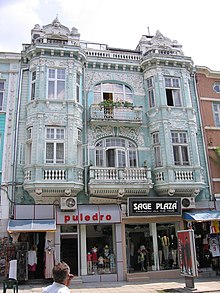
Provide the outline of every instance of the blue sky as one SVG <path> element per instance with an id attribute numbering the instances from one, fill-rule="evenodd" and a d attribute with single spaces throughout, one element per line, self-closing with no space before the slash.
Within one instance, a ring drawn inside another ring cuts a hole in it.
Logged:
<path id="1" fill-rule="evenodd" d="M 105 43 L 112 47 L 116 47 L 130 49 L 135 49 L 142 35 L 147 34 L 149 30 L 152 35 L 158 30 L 165 36 L 173 40 L 177 40 L 183 47 L 183 52 L 188 56 L 192 57 L 195 65 L 206 66 L 213 70 L 220 71 L 220 38 L 218 35 L 220 4 L 219 0 L 204 1 L 198 0 L 159 0 L 155 1 L 149 0 L 138 0 L 134 1 L 128 0 L 57 0 L 0 0 L 0 9 L 1 13 L 0 24 L 0 52 L 10 51 L 11 52 L 20 52 L 22 48 L 22 43 L 30 43 L 31 30 L 35 24 L 45 25 L 51 23 L 55 18 L 57 14 L 61 23 L 69 28 L 76 27 L 81 35 L 81 40 L 85 40 L 95 42 Z"/>

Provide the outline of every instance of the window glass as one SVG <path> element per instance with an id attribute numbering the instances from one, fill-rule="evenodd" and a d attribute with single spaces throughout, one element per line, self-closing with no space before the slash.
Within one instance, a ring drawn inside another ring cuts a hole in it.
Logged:
<path id="1" fill-rule="evenodd" d="M 137 167 L 137 149 L 134 143 L 131 142 L 127 140 L 120 138 L 108 138 L 106 139 L 100 140 L 96 145 L 95 156 L 96 154 L 96 166 L 109 167 Z"/>
<path id="2" fill-rule="evenodd" d="M 220 104 L 214 103 L 213 105 L 214 117 L 215 125 L 216 127 L 220 127 Z"/>
<path id="3" fill-rule="evenodd" d="M 188 145 L 187 138 L 187 133 L 185 132 L 176 132 L 172 131 L 171 134 L 173 146 L 173 150 L 174 162 L 175 165 L 189 165 Z"/>
<path id="4" fill-rule="evenodd" d="M 111 225 L 86 225 L 86 231 L 87 239 L 86 237 L 87 254 L 86 258 L 87 262 L 87 273 L 92 275 L 97 274 L 103 274 L 116 273 L 116 255 L 115 238 L 112 227 Z"/>

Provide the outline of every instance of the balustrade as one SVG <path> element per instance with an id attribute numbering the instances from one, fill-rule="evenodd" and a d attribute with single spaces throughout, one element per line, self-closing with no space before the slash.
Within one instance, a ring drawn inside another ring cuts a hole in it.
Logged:
<path id="1" fill-rule="evenodd" d="M 66 171 L 64 170 L 44 170 L 44 180 L 66 180 Z"/>

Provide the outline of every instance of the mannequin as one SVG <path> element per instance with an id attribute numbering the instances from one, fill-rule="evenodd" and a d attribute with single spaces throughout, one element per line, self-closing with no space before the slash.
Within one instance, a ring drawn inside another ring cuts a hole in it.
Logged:
<path id="1" fill-rule="evenodd" d="M 162 238 L 162 243 L 164 258 L 165 262 L 165 266 L 169 265 L 168 264 L 169 250 L 169 246 L 170 244 L 169 239 L 165 233 L 164 236 Z"/>
<path id="2" fill-rule="evenodd" d="M 89 251 L 87 254 L 87 266 L 88 274 L 92 274 L 92 255 Z"/>
<path id="3" fill-rule="evenodd" d="M 93 272 L 96 272 L 97 270 L 97 260 L 98 262 L 97 252 L 98 250 L 96 246 L 94 246 L 91 251 L 92 251 L 92 268 Z"/>
<path id="4" fill-rule="evenodd" d="M 178 243 L 176 235 L 173 235 L 172 233 L 170 240 L 170 244 L 171 252 L 173 260 L 173 266 L 176 266 L 177 252 Z"/>
<path id="5" fill-rule="evenodd" d="M 130 263 L 132 269 L 134 266 L 134 244 L 131 240 L 130 245 Z"/>
<path id="6" fill-rule="evenodd" d="M 103 273 L 104 263 L 104 259 L 101 255 L 98 259 L 98 263 L 99 273 Z"/>
<path id="7" fill-rule="evenodd" d="M 109 249 L 108 245 L 105 245 L 104 250 L 104 258 L 105 270 L 108 271 L 109 271 Z"/>
<path id="8" fill-rule="evenodd" d="M 139 253 L 138 257 L 138 261 L 140 264 L 140 268 L 142 272 L 147 270 L 144 268 L 145 258 L 146 250 L 145 245 L 140 245 L 140 248 L 138 250 L 138 255 Z"/>
<path id="9" fill-rule="evenodd" d="M 115 262 L 114 258 L 114 254 L 112 252 L 109 256 L 110 267 L 110 271 L 113 272 L 114 272 Z"/>

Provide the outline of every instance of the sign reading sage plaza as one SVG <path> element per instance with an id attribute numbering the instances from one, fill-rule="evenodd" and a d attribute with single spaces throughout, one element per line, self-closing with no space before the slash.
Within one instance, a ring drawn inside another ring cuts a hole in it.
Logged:
<path id="1" fill-rule="evenodd" d="M 140 198 L 128 198 L 128 216 L 149 216 L 166 215 L 164 216 L 171 215 L 181 215 L 181 199 L 179 198 L 150 198 L 142 197 Z"/>

